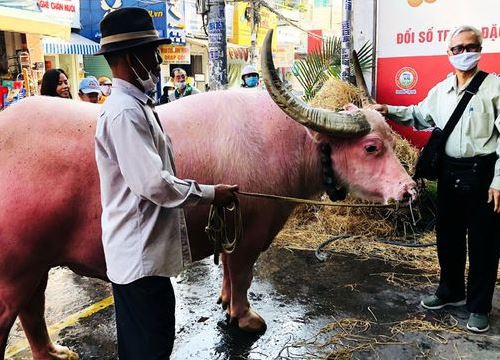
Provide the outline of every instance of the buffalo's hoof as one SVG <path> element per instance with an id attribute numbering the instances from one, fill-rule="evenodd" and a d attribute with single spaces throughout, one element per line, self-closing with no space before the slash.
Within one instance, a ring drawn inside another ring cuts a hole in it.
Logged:
<path id="1" fill-rule="evenodd" d="M 227 301 L 223 301 L 221 296 L 220 295 L 217 301 L 217 304 L 221 304 L 222 307 L 225 311 L 228 308 L 229 304 L 229 302 Z"/>
<path id="2" fill-rule="evenodd" d="M 50 349 L 49 351 L 49 355 L 53 358 L 51 359 L 60 360 L 79 360 L 79 355 L 68 348 L 68 347 L 55 344 L 52 344 Z"/>
<path id="3" fill-rule="evenodd" d="M 249 310 L 242 316 L 238 318 L 238 326 L 240 330 L 251 333 L 262 333 L 266 331 L 267 327 L 265 320 L 256 312 L 251 309 L 247 309 Z"/>

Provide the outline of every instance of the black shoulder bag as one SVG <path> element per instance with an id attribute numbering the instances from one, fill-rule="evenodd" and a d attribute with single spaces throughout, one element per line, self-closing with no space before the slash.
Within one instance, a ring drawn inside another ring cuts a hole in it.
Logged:
<path id="1" fill-rule="evenodd" d="M 472 80 L 465 90 L 465 92 L 457 106 L 453 112 L 449 120 L 442 131 L 438 126 L 434 128 L 428 142 L 422 150 L 417 161 L 414 178 L 418 179 L 422 178 L 430 180 L 435 180 L 438 178 L 441 161 L 444 151 L 446 141 L 460 119 L 464 111 L 472 96 L 476 94 L 481 84 L 488 74 L 487 72 L 480 71 Z"/>

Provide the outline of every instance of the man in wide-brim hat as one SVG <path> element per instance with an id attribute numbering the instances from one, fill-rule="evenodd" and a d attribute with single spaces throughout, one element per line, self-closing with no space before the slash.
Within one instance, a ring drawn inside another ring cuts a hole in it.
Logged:
<path id="1" fill-rule="evenodd" d="M 102 212 L 102 239 L 108 277 L 112 283 L 115 306 L 119 356 L 120 360 L 155 359 L 168 359 L 172 351 L 175 333 L 175 296 L 169 277 L 176 276 L 191 259 L 183 206 L 210 203 L 217 205 L 227 205 L 233 201 L 236 186 L 220 185 L 202 185 L 190 180 L 180 180 L 175 177 L 171 143 L 166 138 L 151 97 L 155 90 L 160 72 L 161 56 L 157 46 L 170 43 L 168 39 L 160 38 L 147 11 L 139 8 L 122 8 L 106 16 L 101 23 L 101 49 L 97 54 L 103 54 L 110 65 L 113 75 L 113 91 L 100 109 L 96 132 L 96 158 L 100 179 Z"/>

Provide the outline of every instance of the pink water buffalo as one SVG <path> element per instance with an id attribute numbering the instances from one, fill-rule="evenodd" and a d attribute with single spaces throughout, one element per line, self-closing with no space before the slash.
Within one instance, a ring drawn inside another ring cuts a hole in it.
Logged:
<path id="1" fill-rule="evenodd" d="M 81 275 L 107 279 L 101 240 L 99 182 L 94 156 L 94 135 L 98 105 L 54 98 L 32 97 L 0 113 L 0 355 L 3 359 L 8 333 L 16 317 L 20 318 L 35 359 L 67 359 L 70 350 L 52 343 L 48 336 L 44 316 L 44 295 L 49 269 L 55 266 L 66 266 Z M 341 114 L 310 108 L 292 95 L 280 82 L 273 67 L 269 47 L 263 57 L 264 75 L 269 91 L 223 91 L 191 96 L 157 108 L 161 120 L 174 145 L 178 176 L 209 184 L 223 183 L 238 184 L 241 190 L 299 197 L 313 197 L 323 191 L 323 173 L 318 147 L 321 142 L 330 144 L 332 151 L 330 157 L 336 175 L 353 192 L 364 198 L 384 202 L 390 199 L 401 200 L 414 195 L 415 185 L 394 155 L 391 131 L 381 116 L 370 110 Z M 233 320 L 245 331 L 263 331 L 266 323 L 249 305 L 247 293 L 252 281 L 252 268 L 260 253 L 268 247 L 289 216 L 294 206 L 288 203 L 240 196 L 243 219 L 243 239 L 232 255 L 221 255 L 224 272 L 220 299 Z M 186 208 L 188 227 L 194 259 L 202 259 L 212 252 L 204 231 L 209 207 Z"/>

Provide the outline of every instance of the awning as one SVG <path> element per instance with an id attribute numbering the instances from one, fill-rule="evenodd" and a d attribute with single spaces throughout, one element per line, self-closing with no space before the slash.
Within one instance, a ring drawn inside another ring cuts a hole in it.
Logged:
<path id="1" fill-rule="evenodd" d="M 0 30 L 4 31 L 24 33 L 28 33 L 55 36 L 65 39 L 69 39 L 71 29 L 69 24 L 64 24 L 55 22 L 41 12 L 24 10 L 0 6 Z"/>
<path id="2" fill-rule="evenodd" d="M 69 41 L 65 41 L 64 39 L 51 37 L 44 37 L 42 40 L 43 49 L 45 54 L 71 54 L 88 55 L 92 55 L 97 52 L 100 48 L 100 44 L 99 44 L 80 35 L 75 33 L 71 33 Z"/>

